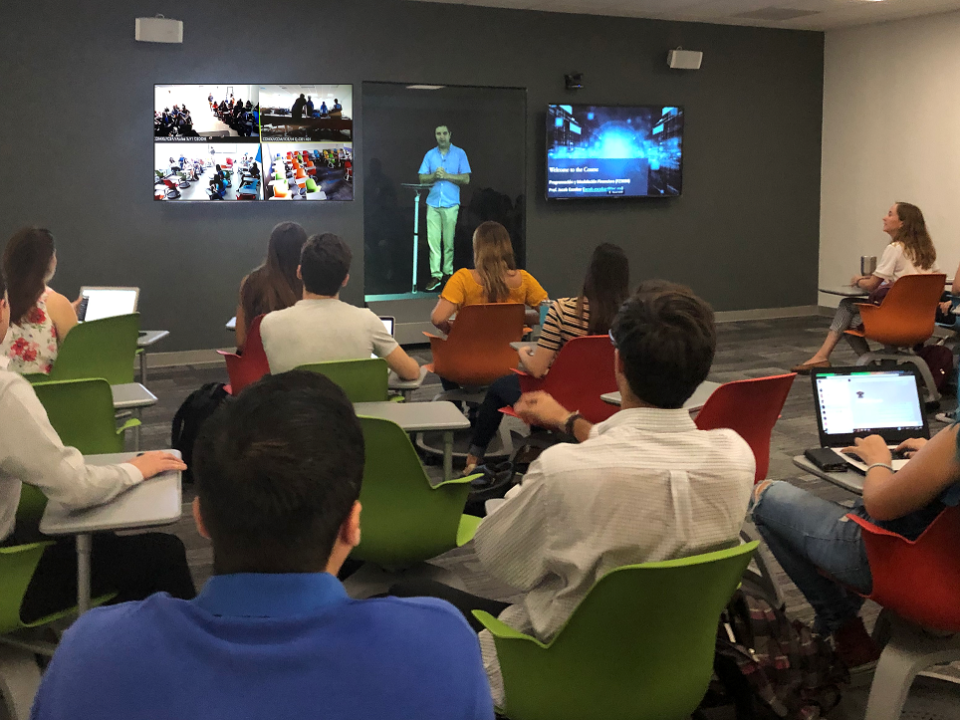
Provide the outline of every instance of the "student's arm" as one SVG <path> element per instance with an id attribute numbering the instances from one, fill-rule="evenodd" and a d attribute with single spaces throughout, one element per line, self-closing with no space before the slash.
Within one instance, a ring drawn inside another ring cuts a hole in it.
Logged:
<path id="1" fill-rule="evenodd" d="M 520 418 L 529 424 L 566 431 L 566 425 L 573 411 L 566 409 L 549 394 L 542 391 L 523 394 L 513 408 Z M 572 433 L 579 442 L 583 442 L 589 438 L 593 424 L 581 417 L 576 419 L 572 428 Z"/>
<path id="2" fill-rule="evenodd" d="M 458 271 L 448 280 L 434 309 L 431 314 L 431 322 L 443 332 L 449 334 L 451 325 L 449 320 L 466 301 L 466 290 L 464 276 L 464 271 Z"/>
<path id="3" fill-rule="evenodd" d="M 457 305 L 441 297 L 438 301 L 434 309 L 431 314 L 431 320 L 432 324 L 443 332 L 449 334 L 451 324 L 449 320 L 458 309 Z"/>
<path id="4" fill-rule="evenodd" d="M 73 327 L 77 326 L 78 320 L 76 311 L 72 303 L 65 297 L 58 293 L 51 291 L 47 296 L 46 306 L 57 333 L 58 342 L 62 344 L 63 340 Z"/>
<path id="5" fill-rule="evenodd" d="M 398 346 L 384 358 L 391 369 L 403 380 L 416 380 L 420 374 L 420 368 L 416 360 L 412 358 L 404 351 L 402 347 Z"/>
<path id="6" fill-rule="evenodd" d="M 951 288 L 951 294 L 956 296 L 960 294 L 960 266 L 958 266 L 957 270 L 954 276 L 953 282 Z"/>
<path id="7" fill-rule="evenodd" d="M 531 375 L 537 378 L 542 378 L 546 373 L 558 352 L 546 349 L 539 345 L 534 348 L 525 347 L 519 353 L 523 368 Z"/>
<path id="8" fill-rule="evenodd" d="M 960 481 L 960 462 L 957 458 L 957 424 L 944 429 L 925 444 L 909 441 L 901 445 L 901 449 L 919 448 L 908 464 L 895 473 L 884 467 L 876 467 L 868 471 L 864 484 L 863 499 L 865 508 L 872 518 L 883 521 L 896 519 L 921 509 L 937 498 L 946 488 Z M 877 463 L 891 464 L 891 455 L 884 440 L 878 435 L 856 440 L 855 451 L 868 466 Z"/>
<path id="9" fill-rule="evenodd" d="M 850 282 L 851 286 L 870 292 L 872 292 L 880 286 L 884 281 L 884 279 L 875 275 L 859 275 L 853 277 Z"/>
<path id="10" fill-rule="evenodd" d="M 236 311 L 235 337 L 237 350 L 242 352 L 245 345 L 247 333 L 247 324 L 245 314 L 243 307 L 243 296 L 245 287 L 249 276 L 243 279 L 240 286 L 238 303 Z"/>

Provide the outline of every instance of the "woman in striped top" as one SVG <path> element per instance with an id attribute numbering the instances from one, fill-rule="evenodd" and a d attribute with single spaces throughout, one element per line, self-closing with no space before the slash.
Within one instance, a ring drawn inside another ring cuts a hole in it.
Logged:
<path id="1" fill-rule="evenodd" d="M 627 257 L 619 246 L 604 242 L 594 250 L 581 292 L 577 297 L 560 299 L 554 302 L 546 316 L 536 348 L 520 351 L 520 359 L 525 371 L 537 378 L 545 376 L 556 355 L 568 340 L 581 336 L 606 334 L 620 306 L 628 297 L 629 269 Z M 518 375 L 512 374 L 493 381 L 478 412 L 464 471 L 468 474 L 482 459 L 489 443 L 497 432 L 502 417 L 499 408 L 517 403 L 521 394 Z"/>

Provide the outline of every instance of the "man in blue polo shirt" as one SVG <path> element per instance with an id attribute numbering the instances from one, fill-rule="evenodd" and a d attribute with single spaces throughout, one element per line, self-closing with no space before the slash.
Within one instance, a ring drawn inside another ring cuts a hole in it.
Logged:
<path id="1" fill-rule="evenodd" d="M 266 378 L 250 387 L 205 423 L 193 454 L 198 496 L 193 508 L 198 530 L 214 544 L 214 574 L 195 601 L 184 601 L 159 593 L 143 601 L 89 611 L 67 632 L 44 677 L 33 708 L 32 719 L 93 718 L 100 720 L 154 720 L 323 717 L 380 720 L 493 720 L 493 708 L 476 637 L 458 611 L 445 602 L 423 598 L 352 600 L 335 575 L 360 537 L 360 490 L 364 459 L 364 439 L 351 403 L 337 386 L 321 375 L 295 371 Z"/>
<path id="2" fill-rule="evenodd" d="M 433 184 L 426 200 L 427 208 L 427 231 L 430 254 L 430 264 L 431 280 L 425 289 L 430 292 L 438 289 L 444 276 L 453 275 L 453 259 L 454 237 L 460 202 L 460 187 L 469 184 L 471 170 L 465 151 L 450 142 L 451 134 L 446 125 L 439 125 L 435 131 L 437 146 L 426 153 L 419 170 L 420 184 Z M 441 267 L 441 240 L 443 248 L 443 261 Z"/>

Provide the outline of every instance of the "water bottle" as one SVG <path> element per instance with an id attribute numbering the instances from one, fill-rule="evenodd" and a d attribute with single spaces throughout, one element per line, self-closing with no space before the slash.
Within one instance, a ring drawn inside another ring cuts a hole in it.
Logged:
<path id="1" fill-rule="evenodd" d="M 542 330 L 542 328 L 549 310 L 552 305 L 552 301 L 550 299 L 546 299 L 541 302 L 539 308 L 539 324 Z"/>
<path id="2" fill-rule="evenodd" d="M 877 256 L 861 256 L 860 261 L 860 269 L 861 275 L 866 276 L 872 275 L 877 266 Z"/>

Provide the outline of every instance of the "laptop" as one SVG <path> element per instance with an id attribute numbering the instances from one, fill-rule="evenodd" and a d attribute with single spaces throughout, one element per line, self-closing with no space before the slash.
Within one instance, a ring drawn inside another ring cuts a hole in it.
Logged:
<path id="1" fill-rule="evenodd" d="M 395 321 L 395 317 L 389 316 L 380 316 L 379 318 L 384 325 L 386 330 L 392 338 L 394 335 Z M 378 357 L 375 353 L 371 355 L 371 358 L 376 358 Z"/>
<path id="2" fill-rule="evenodd" d="M 78 320 L 82 322 L 135 313 L 137 309 L 139 294 L 139 288 L 131 287 L 91 287 L 87 286 L 81 288 L 81 301 L 78 311 Z"/>
<path id="3" fill-rule="evenodd" d="M 859 472 L 866 473 L 867 465 L 848 454 L 839 452 L 841 448 L 853 446 L 855 438 L 876 434 L 881 435 L 892 451 L 906 439 L 919 437 L 929 439 L 929 429 L 921 395 L 921 377 L 913 366 L 900 366 L 894 369 L 876 369 L 863 367 L 841 368 L 825 368 L 811 373 L 821 447 L 833 449 L 841 460 Z M 909 460 L 894 458 L 893 465 L 895 472 Z"/>

